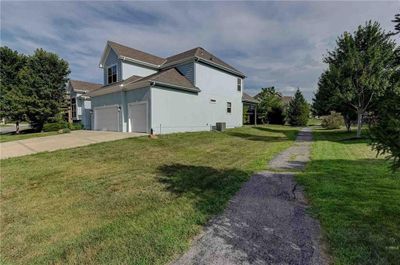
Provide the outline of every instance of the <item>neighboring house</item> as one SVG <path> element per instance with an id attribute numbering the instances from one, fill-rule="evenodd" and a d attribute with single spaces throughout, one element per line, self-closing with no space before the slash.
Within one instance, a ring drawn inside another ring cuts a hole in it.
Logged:
<path id="1" fill-rule="evenodd" d="M 290 102 L 293 98 L 292 96 L 282 96 L 281 98 L 284 105 L 287 106 L 288 106 Z"/>
<path id="2" fill-rule="evenodd" d="M 98 84 L 81 81 L 75 80 L 69 80 L 67 87 L 67 92 L 69 96 L 70 104 L 69 112 L 68 117 L 69 122 L 81 122 L 85 129 L 91 129 L 91 103 L 90 99 L 87 95 L 88 92 L 102 87 L 102 85 Z"/>
<path id="3" fill-rule="evenodd" d="M 252 124 L 256 125 L 257 123 L 257 105 L 259 102 L 258 100 L 244 92 L 243 93 L 242 99 L 243 105 L 243 123 L 246 124 Z"/>
<path id="4" fill-rule="evenodd" d="M 218 122 L 225 122 L 227 128 L 242 126 L 243 109 L 242 98 L 244 74 L 200 47 L 166 58 L 155 56 L 114 42 L 108 41 L 101 58 L 99 66 L 104 69 L 104 86 L 87 93 L 91 98 L 93 114 L 92 125 L 93 130 L 103 130 L 127 132 L 146 132 L 163 133 L 212 130 Z"/>

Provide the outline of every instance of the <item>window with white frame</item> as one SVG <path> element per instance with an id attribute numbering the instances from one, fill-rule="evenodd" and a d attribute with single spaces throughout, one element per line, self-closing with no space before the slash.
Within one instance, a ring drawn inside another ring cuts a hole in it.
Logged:
<path id="1" fill-rule="evenodd" d="M 242 87 L 242 82 L 241 78 L 237 78 L 237 91 L 241 91 Z"/>
<path id="2" fill-rule="evenodd" d="M 107 75 L 108 84 L 113 84 L 111 83 L 117 82 L 117 67 L 118 66 L 114 65 L 109 67 L 108 66 Z"/>
<path id="3" fill-rule="evenodd" d="M 231 102 L 227 102 L 227 113 L 231 113 L 232 110 L 232 106 Z"/>

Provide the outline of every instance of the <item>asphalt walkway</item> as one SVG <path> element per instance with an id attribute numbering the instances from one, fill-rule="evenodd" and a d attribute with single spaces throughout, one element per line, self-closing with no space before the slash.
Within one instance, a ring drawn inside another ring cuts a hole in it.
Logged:
<path id="1" fill-rule="evenodd" d="M 263 172 L 253 175 L 249 181 L 243 185 L 239 192 L 232 199 L 223 214 L 213 219 L 199 238 L 194 241 L 190 250 L 173 263 L 177 265 L 186 264 L 222 265 L 253 264 L 261 265 L 268 264 L 311 264 L 320 265 L 329 264 L 328 259 L 323 250 L 319 223 L 308 214 L 307 210 L 308 206 L 303 194 L 301 187 L 297 185 L 294 179 L 295 172 L 289 172 L 303 169 L 309 159 L 312 137 L 310 128 L 304 128 L 300 132 L 294 145 L 278 155 L 268 164 L 269 171 Z"/>

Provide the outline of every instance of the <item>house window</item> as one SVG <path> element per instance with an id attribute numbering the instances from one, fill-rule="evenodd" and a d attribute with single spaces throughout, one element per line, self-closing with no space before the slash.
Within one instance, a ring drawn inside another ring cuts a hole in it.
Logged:
<path id="1" fill-rule="evenodd" d="M 232 107 L 232 106 L 231 102 L 227 102 L 227 113 L 231 113 Z"/>
<path id="2" fill-rule="evenodd" d="M 114 65 L 110 67 L 109 67 L 107 71 L 109 72 L 107 72 L 107 76 L 108 84 L 110 84 L 116 82 L 117 82 L 117 67 L 118 66 Z"/>
<path id="3" fill-rule="evenodd" d="M 242 81 L 239 77 L 237 80 L 237 90 L 240 91 L 241 91 L 242 87 Z"/>

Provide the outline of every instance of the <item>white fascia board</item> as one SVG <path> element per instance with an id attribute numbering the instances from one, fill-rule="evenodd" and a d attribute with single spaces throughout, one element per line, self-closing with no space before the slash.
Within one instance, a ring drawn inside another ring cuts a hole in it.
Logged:
<path id="1" fill-rule="evenodd" d="M 246 76 L 242 73 L 233 70 L 216 63 L 197 57 L 196 56 L 197 61 L 199 61 L 205 64 L 207 64 L 215 67 L 225 71 L 233 74 L 242 78 L 246 78 Z"/>
<path id="2" fill-rule="evenodd" d="M 103 68 L 104 66 L 104 62 L 107 57 L 110 50 L 111 49 L 112 49 L 108 42 L 107 43 L 103 51 L 99 64 L 99 68 Z"/>
<path id="3" fill-rule="evenodd" d="M 135 63 L 139 65 L 145 66 L 151 68 L 155 70 L 155 69 L 159 69 L 161 65 L 157 65 L 145 62 L 128 57 L 124 56 L 119 56 L 119 59 L 126 61 Z"/>
<path id="4" fill-rule="evenodd" d="M 202 91 L 198 88 L 197 88 L 198 90 L 192 88 L 180 86 L 166 83 L 157 81 L 152 81 L 152 86 L 154 86 L 158 85 L 170 88 L 174 88 L 180 90 L 182 90 L 190 92 L 197 93 L 201 92 Z"/>

